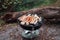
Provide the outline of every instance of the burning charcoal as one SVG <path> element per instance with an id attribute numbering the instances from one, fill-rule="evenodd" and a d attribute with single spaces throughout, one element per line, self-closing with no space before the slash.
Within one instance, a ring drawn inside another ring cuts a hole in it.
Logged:
<path id="1" fill-rule="evenodd" d="M 21 25 L 21 27 L 23 27 L 24 29 L 29 29 L 29 30 L 32 30 L 32 28 L 34 28 L 35 27 L 35 30 L 37 28 L 37 29 L 40 28 L 41 25 L 42 23 L 40 23 L 40 22 L 42 22 L 42 18 L 36 14 L 28 14 L 28 15 L 23 15 L 23 16 L 18 17 L 18 21 L 20 26 Z M 39 22 L 39 23 L 38 23 Z"/>

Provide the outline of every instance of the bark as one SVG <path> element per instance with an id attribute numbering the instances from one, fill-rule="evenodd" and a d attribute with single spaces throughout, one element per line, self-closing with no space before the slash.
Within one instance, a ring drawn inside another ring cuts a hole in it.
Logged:
<path id="1" fill-rule="evenodd" d="M 7 22 L 8 20 L 8 22 L 12 21 L 16 21 L 18 17 L 24 14 L 28 14 L 29 13 L 34 14 L 38 14 L 38 15 L 43 17 L 46 21 L 51 22 L 59 22 L 60 20 L 60 7 L 44 7 L 40 8 L 35 8 L 27 11 L 15 12 L 8 12 L 4 15 L 2 15 L 4 16 L 0 18 Z M 8 15 L 9 15 L 9 16 L 8 17 Z"/>

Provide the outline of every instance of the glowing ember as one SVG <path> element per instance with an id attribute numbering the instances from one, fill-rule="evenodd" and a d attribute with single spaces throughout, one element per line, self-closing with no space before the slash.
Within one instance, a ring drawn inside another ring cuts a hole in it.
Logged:
<path id="1" fill-rule="evenodd" d="M 18 18 L 19 20 L 20 22 L 21 20 L 21 24 L 24 25 L 26 22 L 26 25 L 33 24 L 35 24 L 39 21 L 41 21 L 41 17 L 38 17 L 37 14 L 33 15 L 29 14 L 30 15 L 24 15 Z"/>

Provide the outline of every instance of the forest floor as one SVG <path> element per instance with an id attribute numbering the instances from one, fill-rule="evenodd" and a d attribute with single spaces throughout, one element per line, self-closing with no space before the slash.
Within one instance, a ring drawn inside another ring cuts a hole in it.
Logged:
<path id="1" fill-rule="evenodd" d="M 38 38 L 34 39 L 35 40 L 60 40 L 60 25 L 54 24 L 43 24 L 40 29 L 40 34 Z M 14 23 L 15 24 L 5 24 L 4 26 L 0 27 L 0 40 L 23 40 L 20 34 L 20 30 L 21 32 L 20 27 L 18 24 Z"/>

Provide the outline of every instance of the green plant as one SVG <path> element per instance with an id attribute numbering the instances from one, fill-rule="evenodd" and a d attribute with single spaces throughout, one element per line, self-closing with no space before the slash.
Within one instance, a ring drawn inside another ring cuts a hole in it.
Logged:
<path id="1" fill-rule="evenodd" d="M 31 8 L 43 5 L 49 5 L 57 1 L 58 0 L 0 0 L 0 6 L 1 4 L 0 8 L 0 12 L 13 11 L 19 11 L 31 9 Z"/>

